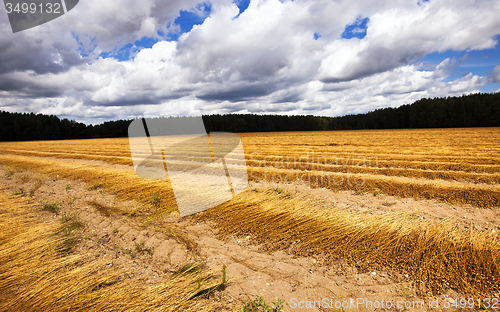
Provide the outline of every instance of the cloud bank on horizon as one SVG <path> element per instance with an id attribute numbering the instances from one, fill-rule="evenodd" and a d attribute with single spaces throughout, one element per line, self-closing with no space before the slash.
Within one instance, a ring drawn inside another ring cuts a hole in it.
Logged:
<path id="1" fill-rule="evenodd" d="M 127 119 L 139 116 L 192 115 L 197 105 L 205 114 L 224 113 L 268 113 L 336 116 L 411 103 L 421 98 L 460 95 L 475 92 L 500 92 L 500 18 L 500 2 L 496 0 L 391 0 L 387 1 L 313 0 L 216 0 L 208 1 L 124 0 L 82 0 L 77 7 L 64 16 L 46 24 L 21 32 L 12 34 L 5 10 L 0 9 L 0 110 L 52 114 L 89 123 L 97 123 L 112 119 Z"/>

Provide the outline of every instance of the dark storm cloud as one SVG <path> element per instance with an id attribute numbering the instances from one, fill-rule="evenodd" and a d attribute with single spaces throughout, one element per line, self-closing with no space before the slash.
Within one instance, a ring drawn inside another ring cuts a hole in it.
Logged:
<path id="1" fill-rule="evenodd" d="M 257 84 L 245 85 L 241 85 L 228 89 L 215 91 L 211 91 L 203 93 L 197 94 L 197 98 L 208 101 L 223 101 L 238 102 L 257 97 L 265 96 L 273 93 L 276 89 L 275 87 L 269 84 L 265 83 L 259 83 Z"/>
<path id="2" fill-rule="evenodd" d="M 58 73 L 66 71 L 72 67 L 86 62 L 80 58 L 78 52 L 65 49 L 54 50 L 46 48 L 33 42 L 22 39 L 16 42 L 0 42 L 0 74 L 10 73 L 17 71 L 33 71 L 37 74 Z"/>
<path id="3" fill-rule="evenodd" d="M 362 79 L 376 74 L 385 72 L 407 64 L 413 60 L 423 57 L 427 52 L 416 49 L 412 50 L 393 48 L 373 45 L 365 50 L 358 51 L 357 55 L 354 55 L 348 65 L 344 67 L 342 71 L 336 72 L 335 75 L 323 76 L 320 80 L 325 83 L 336 83 Z"/>
<path id="4" fill-rule="evenodd" d="M 188 94 L 184 93 L 173 93 L 168 96 L 158 96 L 154 94 L 150 93 L 142 93 L 136 96 L 130 95 L 126 97 L 122 97 L 116 100 L 112 101 L 101 101 L 97 102 L 89 99 L 84 101 L 86 105 L 99 106 L 124 106 L 147 105 L 156 105 L 162 103 L 166 101 L 179 99 L 184 97 Z"/>
<path id="5" fill-rule="evenodd" d="M 294 103 L 303 100 L 303 98 L 302 94 L 296 93 L 295 94 L 291 94 L 281 97 L 274 101 L 274 103 L 286 103 L 290 102 Z"/>
<path id="6" fill-rule="evenodd" d="M 491 82 L 497 83 L 500 82 L 500 65 L 497 65 L 489 74 L 488 72 L 487 79 Z"/>
<path id="7" fill-rule="evenodd" d="M 7 75 L 0 75 L 0 91 L 6 91 L 15 95 L 20 98 L 48 98 L 57 97 L 63 95 L 65 88 L 64 86 L 54 86 L 42 85 L 21 79 L 16 79 L 11 77 Z"/>
<path id="8" fill-rule="evenodd" d="M 82 64 L 86 61 L 80 57 L 80 55 L 73 44 L 62 41 L 46 42 L 42 37 L 36 38 L 31 38 L 27 37 L 22 32 L 14 34 L 10 33 L 6 24 L 0 24 L 0 74 L 27 71 L 32 71 L 37 74 L 56 73 L 60 73 L 66 71 L 72 67 Z"/>

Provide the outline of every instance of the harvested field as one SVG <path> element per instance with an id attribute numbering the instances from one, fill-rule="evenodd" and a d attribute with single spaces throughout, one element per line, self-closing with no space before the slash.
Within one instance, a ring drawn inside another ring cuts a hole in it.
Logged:
<path id="1" fill-rule="evenodd" d="M 40 222 L 41 218 L 40 214 L 49 214 L 30 204 L 23 197 L 8 195 L 3 188 L 0 194 L 0 223 L 2 230 L 0 234 L 0 305 L 0 311 L 179 311 L 213 311 L 214 307 L 208 300 L 198 300 L 202 291 L 210 292 L 220 284 L 214 273 L 206 269 L 185 269 L 164 282 L 151 286 L 144 283 L 136 277 L 130 278 L 130 268 L 125 266 L 111 266 L 111 259 L 99 258 L 82 253 L 68 255 L 68 244 L 71 244 L 74 232 L 84 226 L 77 216 L 62 216 L 61 221 L 46 216 L 45 222 Z"/>
<path id="2" fill-rule="evenodd" d="M 265 181 L 291 183 L 297 180 L 312 187 L 323 187 L 339 190 L 356 190 L 360 192 L 379 192 L 398 196 L 430 199 L 434 198 L 454 204 L 469 204 L 476 207 L 500 207 L 500 144 L 500 130 L 495 128 L 469 129 L 380 130 L 372 131 L 293 132 L 289 133 L 256 133 L 240 135 L 246 153 L 249 179 L 258 182 Z M 0 152 L 6 154 L 81 160 L 98 160 L 113 164 L 132 166 L 128 138 L 112 139 L 1 143 Z"/>
<path id="3" fill-rule="evenodd" d="M 497 296 L 500 291 L 500 261 L 499 228 L 500 184 L 500 128 L 481 128 L 477 129 L 448 129 L 262 133 L 240 134 L 246 157 L 246 166 L 234 164 L 232 170 L 246 170 L 251 185 L 232 200 L 191 217 L 183 218 L 183 222 L 214 225 L 218 238 L 223 240 L 251 236 L 249 243 L 258 245 L 262 252 L 285 252 L 295 257 L 315 257 L 324 267 L 353 269 L 360 274 L 375 270 L 390 272 L 396 276 L 408 276 L 416 296 L 426 297 L 453 293 L 471 296 Z M 174 195 L 168 180 L 159 181 L 141 179 L 134 172 L 127 138 L 73 141 L 0 143 L 0 161 L 5 171 L 6 179 L 24 169 L 47 177 L 85 182 L 89 188 L 96 187 L 123 200 L 137 202 L 120 210 L 108 208 L 93 199 L 87 204 L 107 219 L 123 215 L 131 220 L 165 231 L 164 219 L 177 211 Z M 10 191 L 36 199 L 36 188 L 31 186 Z M 196 249 L 192 243 L 181 235 L 178 239 Z M 176 166 L 189 168 L 190 164 L 179 162 Z M 190 156 L 198 157 L 195 150 Z M 80 194 L 74 194 L 74 202 Z"/>

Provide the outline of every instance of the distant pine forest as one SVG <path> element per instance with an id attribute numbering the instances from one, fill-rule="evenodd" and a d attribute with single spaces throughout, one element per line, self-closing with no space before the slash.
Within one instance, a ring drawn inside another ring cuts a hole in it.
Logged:
<path id="1" fill-rule="evenodd" d="M 203 119 L 207 132 L 237 132 L 310 131 L 339 130 L 374 129 L 436 128 L 487 127 L 500 127 L 500 92 L 495 93 L 483 93 L 444 98 L 422 99 L 410 104 L 403 105 L 397 108 L 384 108 L 363 114 L 349 115 L 338 117 L 298 116 L 245 114 L 205 115 Z M 0 111 L 0 141 L 19 141 L 106 138 L 128 137 L 128 127 L 132 120 L 124 120 L 110 121 L 97 125 L 88 125 L 66 119 L 61 119 L 56 116 L 30 113 L 13 113 Z M 159 117 L 167 122 L 175 118 L 176 123 L 193 117 Z"/>

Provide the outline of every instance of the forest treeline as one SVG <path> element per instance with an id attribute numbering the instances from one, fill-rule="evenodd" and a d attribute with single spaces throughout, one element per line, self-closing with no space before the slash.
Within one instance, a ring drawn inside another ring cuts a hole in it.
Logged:
<path id="1" fill-rule="evenodd" d="M 496 93 L 483 93 L 444 98 L 422 99 L 410 104 L 403 105 L 397 108 L 388 108 L 378 109 L 369 113 L 334 117 L 267 115 L 241 114 L 213 115 L 202 116 L 207 132 L 259 132 L 282 131 L 309 131 L 332 130 L 424 128 L 487 127 L 500 127 L 500 93 Z M 110 121 L 97 125 L 87 125 L 67 119 L 61 119 L 56 116 L 30 113 L 13 113 L 0 111 L 0 141 L 58 140 L 65 139 L 110 138 L 128 136 L 128 127 L 132 120 L 124 120 Z M 159 117 L 160 120 L 181 122 L 193 117 Z"/>

